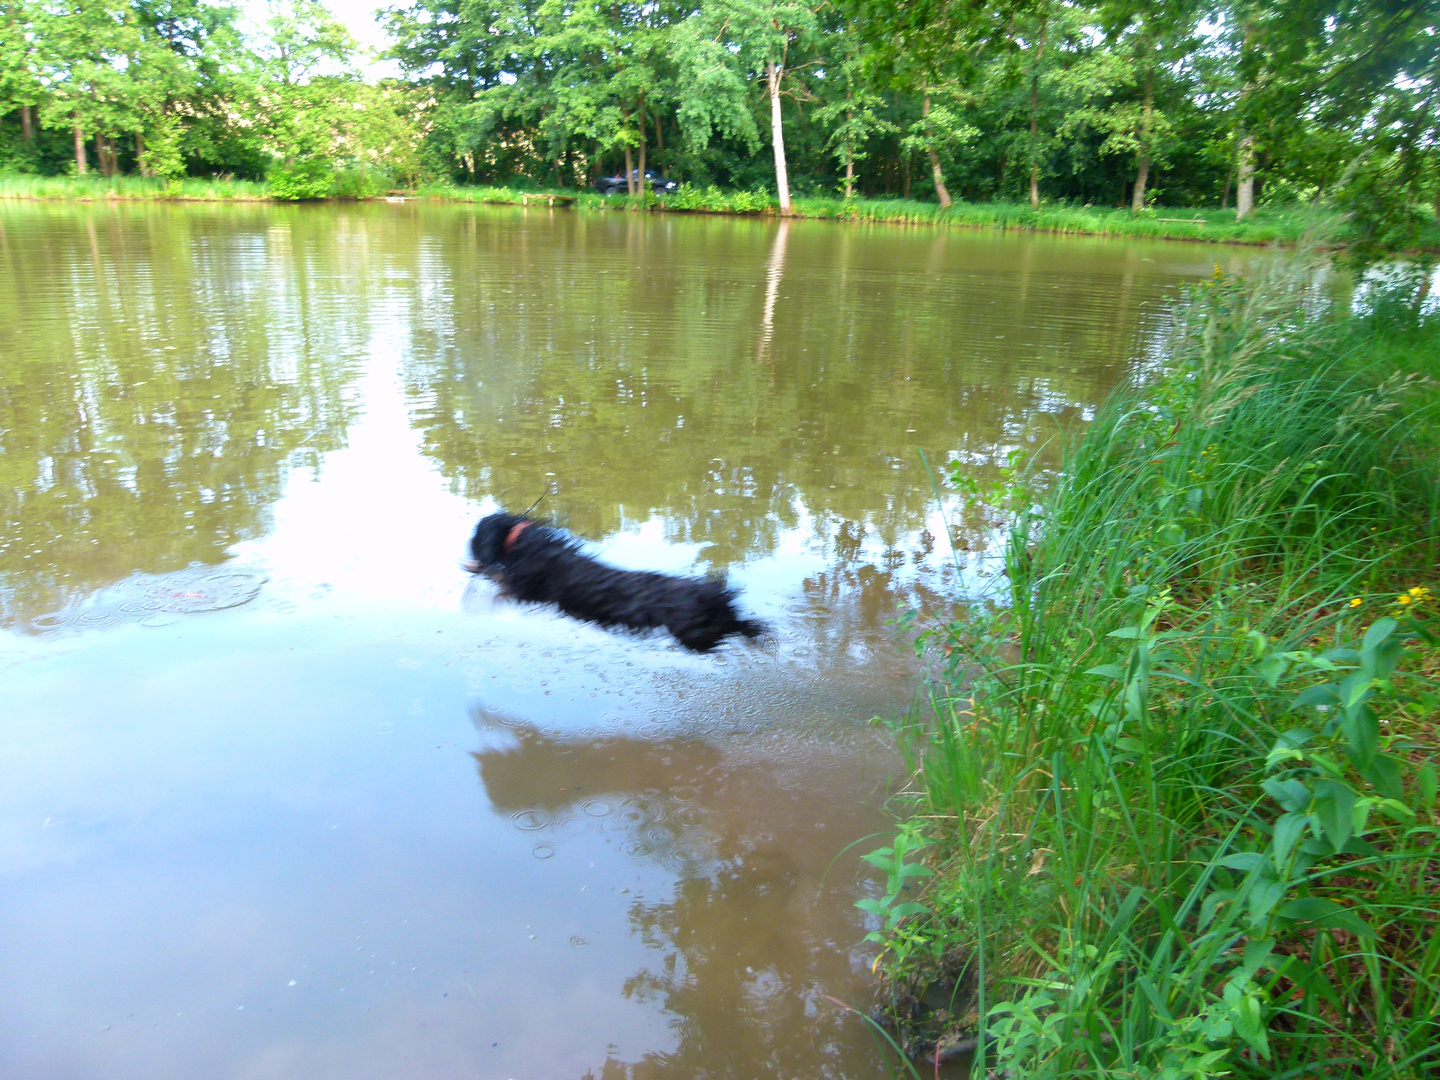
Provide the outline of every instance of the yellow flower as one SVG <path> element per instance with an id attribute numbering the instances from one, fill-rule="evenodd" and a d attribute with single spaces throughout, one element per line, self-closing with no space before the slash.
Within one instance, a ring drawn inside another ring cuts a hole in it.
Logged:
<path id="1" fill-rule="evenodd" d="M 1417 602 L 1425 600 L 1429 597 L 1429 588 L 1422 586 L 1416 586 L 1408 590 L 1408 595 L 1414 598 Z"/>
<path id="2" fill-rule="evenodd" d="M 1406 594 L 1401 594 L 1397 599 L 1397 603 L 1404 605 L 1410 605 L 1413 601 L 1412 595 Z"/>
<path id="3" fill-rule="evenodd" d="M 1350 600 L 1349 605 L 1352 608 L 1357 607 L 1362 605 L 1363 601 L 1361 597 L 1355 597 Z"/>

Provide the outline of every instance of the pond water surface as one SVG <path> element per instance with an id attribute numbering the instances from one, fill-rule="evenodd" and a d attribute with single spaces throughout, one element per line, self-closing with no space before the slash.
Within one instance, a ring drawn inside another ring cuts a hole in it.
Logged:
<path id="1" fill-rule="evenodd" d="M 865 1026 L 836 1002 L 870 1006 L 868 923 L 852 904 L 878 887 L 857 856 L 886 825 L 882 803 L 905 777 L 877 716 L 902 712 L 918 685 L 918 666 L 891 618 L 908 606 L 949 611 L 964 584 L 917 450 L 984 469 L 1081 421 L 1153 346 L 1167 296 L 1245 255 L 1213 248 L 810 223 L 452 207 L 66 206 L 0 206 L 0 913 L 0 1074 L 22 1078 L 879 1077 L 886 1069 Z M 498 504 L 521 510 L 544 495 L 539 509 L 624 566 L 728 574 L 751 611 L 775 624 L 774 646 L 690 657 L 665 639 L 619 636 L 504 603 L 457 567 L 475 518 Z M 963 521 L 958 546 L 983 547 L 987 523 Z"/>

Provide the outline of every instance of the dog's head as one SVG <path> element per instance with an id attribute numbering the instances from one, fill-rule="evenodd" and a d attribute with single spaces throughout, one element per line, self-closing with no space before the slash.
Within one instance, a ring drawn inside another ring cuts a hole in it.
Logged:
<path id="1" fill-rule="evenodd" d="M 464 568 L 472 573 L 489 573 L 503 564 L 509 539 L 515 527 L 531 520 L 500 511 L 484 517 L 478 524 L 470 542 L 471 558 L 464 563 Z"/>

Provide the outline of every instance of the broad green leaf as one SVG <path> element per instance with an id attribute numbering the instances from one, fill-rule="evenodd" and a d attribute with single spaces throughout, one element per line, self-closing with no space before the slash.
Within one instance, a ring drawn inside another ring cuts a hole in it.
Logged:
<path id="1" fill-rule="evenodd" d="M 1272 843 L 1272 851 L 1277 873 L 1283 873 L 1295 845 L 1302 836 L 1308 823 L 1308 819 L 1305 815 L 1294 813 L 1286 813 L 1279 818 L 1275 825 Z"/>
<path id="2" fill-rule="evenodd" d="M 1225 856 L 1216 861 L 1218 865 L 1239 871 L 1250 872 L 1264 863 L 1266 857 L 1260 852 L 1237 852 Z"/>
<path id="3" fill-rule="evenodd" d="M 1366 652 L 1372 652 L 1392 635 L 1398 626 L 1397 622 L 1394 618 L 1386 616 L 1378 620 L 1368 628 L 1362 641 L 1361 650 L 1362 657 Z"/>
<path id="4" fill-rule="evenodd" d="M 1370 767 L 1378 751 L 1379 735 L 1379 722 L 1373 711 L 1366 706 L 1344 714 L 1342 721 L 1342 728 L 1346 736 L 1347 746 L 1353 763 L 1362 773 Z"/>
<path id="5" fill-rule="evenodd" d="M 1317 925 L 1346 930 L 1361 936 L 1372 938 L 1376 936 L 1373 929 L 1353 911 L 1331 900 L 1319 897 L 1303 897 L 1289 901 L 1276 912 L 1281 917 L 1295 921 L 1313 923 Z"/>
<path id="6" fill-rule="evenodd" d="M 1245 994 L 1236 1002 L 1232 1013 L 1236 1031 L 1261 1057 L 1268 1059 L 1269 1055 L 1268 1040 L 1264 1019 L 1264 1007 L 1259 998 L 1252 994 Z"/>
<path id="7" fill-rule="evenodd" d="M 1440 784 L 1440 779 L 1434 765 L 1428 762 L 1416 771 L 1417 795 L 1421 806 L 1428 808 L 1434 804 Z"/>
<path id="8" fill-rule="evenodd" d="M 1400 800 L 1404 793 L 1400 761 L 1391 756 L 1377 752 L 1371 761 L 1360 771 L 1367 781 L 1388 800 Z"/>
<path id="9" fill-rule="evenodd" d="M 1370 694 L 1373 679 L 1368 673 L 1356 672 L 1343 679 L 1337 689 L 1338 700 L 1342 708 L 1348 711 L 1353 709 Z"/>
<path id="10" fill-rule="evenodd" d="M 1339 703 L 1339 697 L 1336 688 L 1333 684 L 1322 684 L 1310 687 L 1300 693 L 1291 703 L 1291 709 L 1297 709 L 1320 705 L 1334 705 Z"/>
<path id="11" fill-rule="evenodd" d="M 1261 788 L 1286 810 L 1293 812 L 1304 812 L 1308 810 L 1311 797 L 1310 789 L 1300 780 L 1282 780 L 1271 778 L 1262 783 Z"/>
<path id="12" fill-rule="evenodd" d="M 1272 876 L 1262 873 L 1270 868 L 1268 863 L 1260 869 L 1260 875 L 1252 879 L 1247 896 L 1247 909 L 1252 924 L 1257 926 L 1263 923 L 1281 900 L 1286 892 L 1286 883 Z"/>
<path id="13" fill-rule="evenodd" d="M 1347 786 L 1331 780 L 1316 781 L 1314 795 L 1315 815 L 1327 840 L 1335 852 L 1342 850 L 1351 833 L 1353 825 L 1352 813 L 1356 799 L 1356 793 Z"/>
<path id="14" fill-rule="evenodd" d="M 1277 686 L 1280 679 L 1288 668 L 1288 662 L 1281 654 L 1271 654 L 1260 661 L 1257 668 L 1261 676 L 1267 684 L 1273 688 Z"/>

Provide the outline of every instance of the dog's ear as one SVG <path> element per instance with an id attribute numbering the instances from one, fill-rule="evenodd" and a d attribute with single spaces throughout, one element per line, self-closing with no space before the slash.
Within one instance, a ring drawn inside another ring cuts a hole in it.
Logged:
<path id="1" fill-rule="evenodd" d="M 471 551 L 474 561 L 483 566 L 491 566 L 503 561 L 505 539 L 513 525 L 521 519 L 502 512 L 497 512 L 482 519 L 478 524 L 471 541 Z"/>

